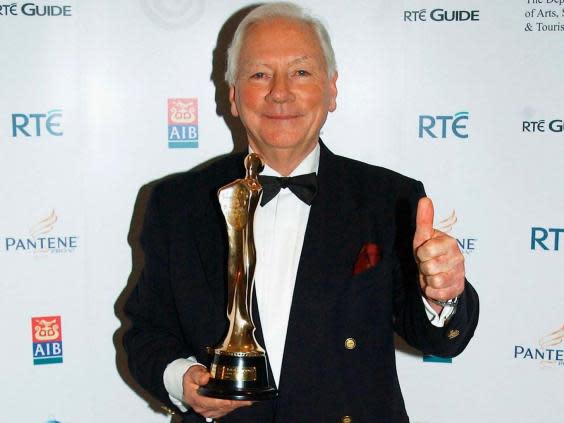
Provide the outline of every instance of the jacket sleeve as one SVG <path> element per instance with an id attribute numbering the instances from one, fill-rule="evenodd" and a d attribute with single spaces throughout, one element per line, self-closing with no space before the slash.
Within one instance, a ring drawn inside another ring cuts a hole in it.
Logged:
<path id="1" fill-rule="evenodd" d="M 195 355 L 189 349 L 181 331 L 170 281 L 169 231 L 166 220 L 161 217 L 162 202 L 158 185 L 154 190 L 147 208 L 141 238 L 141 244 L 144 254 L 144 268 L 137 283 L 123 309 L 131 321 L 131 326 L 124 336 L 124 346 L 128 356 L 128 363 L 130 371 L 135 380 L 146 390 L 164 403 L 171 405 L 163 380 L 164 371 L 167 365 L 176 359 Z"/>
<path id="2" fill-rule="evenodd" d="M 396 332 L 406 340 L 410 345 L 426 354 L 448 357 L 456 356 L 462 352 L 472 337 L 477 326 L 479 311 L 479 301 L 477 293 L 469 282 L 465 280 L 465 288 L 458 300 L 456 312 L 442 328 L 433 326 L 427 317 L 421 297 L 422 293 L 419 286 L 417 265 L 413 256 L 412 245 L 413 236 L 415 231 L 415 220 L 418 200 L 425 195 L 423 185 L 418 181 L 413 187 L 407 198 L 399 199 L 396 208 L 396 227 L 394 275 L 394 324 Z"/>

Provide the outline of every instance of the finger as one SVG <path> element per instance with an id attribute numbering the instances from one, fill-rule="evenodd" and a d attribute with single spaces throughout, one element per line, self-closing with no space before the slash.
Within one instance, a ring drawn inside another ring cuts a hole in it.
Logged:
<path id="1" fill-rule="evenodd" d="M 215 414 L 223 412 L 225 413 L 233 409 L 230 400 L 225 400 L 207 397 L 197 394 L 196 398 L 191 405 L 194 410 L 200 414 L 204 415 L 206 417 L 214 417 Z"/>
<path id="2" fill-rule="evenodd" d="M 416 218 L 416 228 L 413 241 L 413 249 L 416 250 L 426 241 L 432 238 L 433 234 L 433 225 L 434 213 L 433 204 L 430 198 L 426 197 L 422 197 L 418 202 Z"/>
<path id="3" fill-rule="evenodd" d="M 419 251 L 428 246 L 426 244 L 418 250 L 419 268 L 420 273 L 425 276 L 430 276 L 437 275 L 441 273 L 447 273 L 459 270 L 463 271 L 464 267 L 464 256 L 459 251 L 455 250 L 454 252 L 448 251 L 444 254 L 439 255 L 429 259 L 426 251 Z M 429 252 L 429 257 L 433 256 L 433 254 Z M 442 251 L 438 251 L 439 254 Z"/>
<path id="4" fill-rule="evenodd" d="M 199 394 L 197 394 L 197 399 L 196 397 L 193 404 L 193 408 L 201 414 L 204 413 L 211 413 L 220 412 L 227 413 L 241 407 L 246 407 L 253 404 L 251 401 L 237 401 L 227 400 L 216 398 L 207 397 Z M 213 417 L 212 415 L 207 417 Z"/>
<path id="5" fill-rule="evenodd" d="M 423 276 L 423 283 L 424 287 L 436 290 L 444 289 L 449 287 L 451 285 L 448 280 L 448 275 L 444 273 L 439 274 L 430 276 Z"/>
<path id="6" fill-rule="evenodd" d="M 443 234 L 436 230 L 433 238 L 428 240 L 415 251 L 415 254 L 419 262 L 424 262 L 436 258 L 443 255 L 447 255 L 447 259 L 451 259 L 459 255 L 462 255 L 455 238 Z"/>
<path id="7" fill-rule="evenodd" d="M 454 286 L 450 286 L 446 288 L 441 289 L 437 289 L 427 285 L 424 289 L 424 294 L 426 298 L 430 298 L 436 300 L 443 301 L 447 301 L 452 299 L 460 295 L 461 291 Z"/>
<path id="8" fill-rule="evenodd" d="M 192 407 L 197 413 L 209 418 L 219 418 L 229 413 L 238 408 L 252 405 L 252 402 L 248 401 L 236 401 L 219 399 L 201 396 L 194 402 Z"/>
<path id="9" fill-rule="evenodd" d="M 245 407 L 252 405 L 252 402 L 248 401 L 230 400 L 217 400 L 219 401 L 216 405 L 218 410 L 224 415 L 231 412 L 236 409 L 238 408 Z"/>
<path id="10" fill-rule="evenodd" d="M 459 268 L 449 272 L 431 276 L 420 276 L 420 280 L 421 288 L 425 294 L 431 297 L 431 298 L 440 299 L 433 296 L 439 291 L 441 291 L 440 295 L 453 293 L 449 298 L 459 295 L 463 292 L 465 283 L 464 272 L 463 268 Z"/>
<path id="11" fill-rule="evenodd" d="M 251 401 L 235 400 L 237 401 L 231 401 L 234 408 L 238 408 L 242 407 L 254 405 L 252 404 L 255 402 Z"/>
<path id="12" fill-rule="evenodd" d="M 424 276 L 432 276 L 436 275 L 450 271 L 453 266 L 446 255 L 442 255 L 419 263 L 419 269 L 420 273 Z"/>

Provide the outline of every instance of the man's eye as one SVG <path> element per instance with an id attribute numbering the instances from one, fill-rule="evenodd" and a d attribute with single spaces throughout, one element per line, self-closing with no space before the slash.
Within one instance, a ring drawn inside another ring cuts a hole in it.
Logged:
<path id="1" fill-rule="evenodd" d="M 296 75 L 301 76 L 308 76 L 311 74 L 307 71 L 302 69 L 297 71 L 296 70 Z"/>
<path id="2" fill-rule="evenodd" d="M 266 77 L 266 74 L 263 72 L 258 72 L 251 75 L 251 79 L 262 79 Z"/>

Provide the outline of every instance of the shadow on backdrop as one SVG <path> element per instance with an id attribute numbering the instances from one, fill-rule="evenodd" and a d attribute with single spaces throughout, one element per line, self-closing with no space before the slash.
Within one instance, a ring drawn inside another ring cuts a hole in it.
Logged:
<path id="1" fill-rule="evenodd" d="M 131 249 L 132 269 L 125 287 L 114 304 L 114 311 L 121 323 L 120 328 L 114 333 L 113 341 L 116 352 L 116 367 L 123 381 L 134 391 L 147 402 L 152 410 L 159 413 L 167 414 L 162 404 L 154 398 L 133 379 L 128 368 L 127 357 L 123 344 L 123 335 L 131 325 L 123 310 L 126 302 L 140 277 L 144 264 L 144 257 L 140 242 L 140 238 L 146 209 L 152 190 L 159 182 L 173 177 L 178 174 L 172 174 L 146 184 L 139 190 L 134 206 L 128 236 L 128 243 Z M 227 50 L 237 27 L 244 17 L 261 4 L 253 4 L 237 11 L 224 23 L 218 35 L 216 45 L 213 51 L 212 71 L 210 77 L 215 87 L 216 114 L 223 118 L 231 133 L 233 144 L 233 149 L 231 153 L 245 151 L 247 147 L 247 140 L 245 130 L 239 119 L 231 116 L 229 98 L 229 87 L 224 78 L 226 67 Z M 222 155 L 208 160 L 194 167 L 192 171 L 203 169 L 226 155 Z M 181 422 L 179 415 L 171 417 L 171 422 Z"/>

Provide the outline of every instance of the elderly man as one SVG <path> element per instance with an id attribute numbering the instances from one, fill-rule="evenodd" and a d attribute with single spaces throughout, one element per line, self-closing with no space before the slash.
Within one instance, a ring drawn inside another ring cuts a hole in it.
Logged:
<path id="1" fill-rule="evenodd" d="M 478 296 L 465 278 L 463 258 L 454 239 L 432 228 L 433 208 L 420 183 L 396 173 L 331 154 L 318 137 L 328 114 L 336 109 L 337 71 L 329 36 L 321 23 L 293 4 L 273 3 L 256 8 L 240 23 L 229 51 L 226 78 L 230 86 L 231 111 L 245 125 L 250 149 L 261 156 L 266 165 L 263 175 L 292 176 L 315 173 L 311 195 L 299 199 L 291 189 L 284 189 L 257 208 L 254 221 L 257 256 L 255 317 L 259 342 L 267 348 L 270 375 L 280 393 L 276 400 L 258 402 L 221 400 L 200 396 L 197 391 L 211 376 L 201 363 L 206 361 L 206 347 L 218 343 L 226 328 L 226 247 L 225 224 L 217 203 L 216 190 L 244 174 L 243 155 L 233 155 L 199 171 L 186 173 L 157 185 L 148 208 L 142 240 L 147 262 L 143 275 L 125 308 L 133 324 L 125 338 L 131 371 L 140 384 L 165 403 L 182 411 L 185 423 L 221 418 L 220 422 L 408 422 L 395 368 L 394 330 L 416 348 L 428 354 L 451 356 L 459 354 L 471 339 L 478 320 Z"/>

